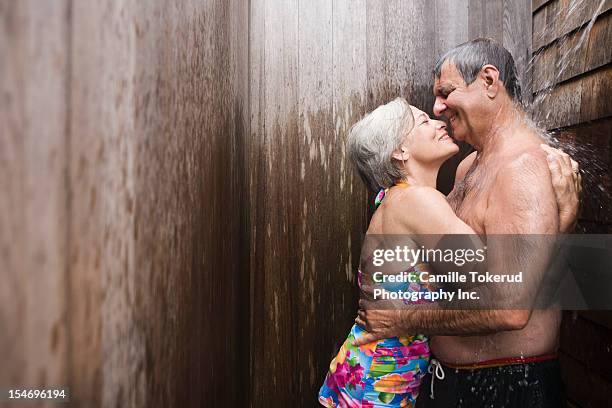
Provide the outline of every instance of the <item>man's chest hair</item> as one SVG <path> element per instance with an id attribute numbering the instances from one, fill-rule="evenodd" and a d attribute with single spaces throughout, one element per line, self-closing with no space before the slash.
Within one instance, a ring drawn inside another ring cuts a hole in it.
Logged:
<path id="1" fill-rule="evenodd" d="M 487 183 L 489 181 L 483 168 L 478 168 L 474 165 L 468 171 L 464 177 L 455 187 L 447 197 L 449 204 L 458 217 L 471 226 L 476 230 L 480 229 L 479 227 L 482 222 L 482 217 L 486 204 L 486 192 L 488 188 Z"/>

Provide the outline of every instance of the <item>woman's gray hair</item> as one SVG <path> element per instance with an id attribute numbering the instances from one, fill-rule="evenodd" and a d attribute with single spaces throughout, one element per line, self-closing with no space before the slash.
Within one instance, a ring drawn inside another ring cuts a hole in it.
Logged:
<path id="1" fill-rule="evenodd" d="M 365 116 L 351 127 L 348 133 L 347 144 L 348 155 L 354 164 L 360 176 L 368 188 L 375 192 L 381 188 L 388 188 L 404 177 L 403 171 L 392 162 L 392 153 L 401 146 L 407 132 L 411 130 L 414 125 L 414 120 L 410 106 L 404 98 L 396 98 L 395 100 L 380 106 Z"/>

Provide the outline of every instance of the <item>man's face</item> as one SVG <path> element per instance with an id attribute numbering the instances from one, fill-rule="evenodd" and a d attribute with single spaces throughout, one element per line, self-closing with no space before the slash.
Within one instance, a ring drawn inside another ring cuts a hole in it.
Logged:
<path id="1" fill-rule="evenodd" d="M 453 64 L 447 61 L 443 64 L 439 78 L 435 78 L 433 91 L 435 96 L 433 111 L 436 116 L 444 118 L 449 124 L 453 132 L 453 137 L 458 140 L 470 142 L 470 135 L 474 134 L 474 126 L 479 115 L 475 115 L 479 105 L 480 95 L 478 91 L 478 79 L 468 86 L 463 79 Z"/>

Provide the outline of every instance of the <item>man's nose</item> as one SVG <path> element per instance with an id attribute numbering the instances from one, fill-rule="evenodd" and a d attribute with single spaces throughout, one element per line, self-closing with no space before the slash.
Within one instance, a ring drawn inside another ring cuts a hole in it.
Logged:
<path id="1" fill-rule="evenodd" d="M 446 108 L 446 104 L 444 102 L 441 97 L 436 97 L 433 108 L 433 112 L 435 116 L 441 116 L 443 112 L 444 112 Z"/>

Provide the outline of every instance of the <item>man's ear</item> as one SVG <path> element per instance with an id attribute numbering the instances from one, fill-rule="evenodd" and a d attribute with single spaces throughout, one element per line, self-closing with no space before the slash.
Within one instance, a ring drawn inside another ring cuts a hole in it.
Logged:
<path id="1" fill-rule="evenodd" d="M 480 76 L 483 81 L 485 87 L 485 91 L 488 97 L 492 99 L 496 96 L 500 89 L 499 70 L 495 66 L 490 64 L 485 64 L 482 68 L 480 72 Z"/>

